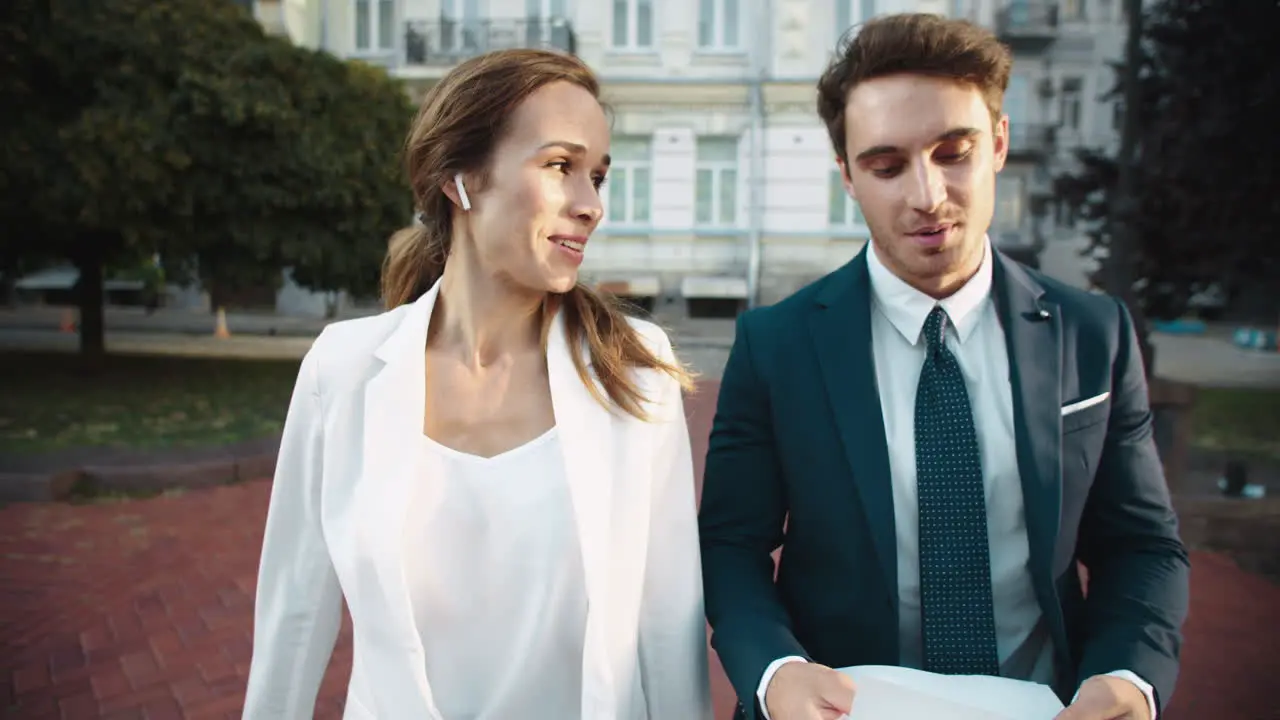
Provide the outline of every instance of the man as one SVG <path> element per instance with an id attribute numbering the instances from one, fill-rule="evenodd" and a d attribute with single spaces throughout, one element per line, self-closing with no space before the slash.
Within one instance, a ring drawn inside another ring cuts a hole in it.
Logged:
<path id="1" fill-rule="evenodd" d="M 1129 312 L 1114 298 L 1078 291 L 1022 267 L 992 247 L 986 235 L 994 211 L 995 177 L 1008 155 L 1009 121 L 999 112 L 1011 65 L 1010 53 L 984 29 L 930 15 L 898 15 L 867 22 L 819 82 L 819 112 L 827 126 L 848 193 L 860 204 L 873 240 L 851 262 L 780 303 L 742 314 L 724 374 L 706 464 L 700 521 L 706 605 L 715 647 L 740 700 L 738 717 L 801 720 L 840 717 L 856 700 L 851 681 L 830 668 L 876 663 L 954 674 L 994 674 L 1046 683 L 1069 705 L 1062 720 L 1150 720 L 1172 695 L 1188 598 L 1188 564 L 1156 452 L 1142 362 Z M 1076 562 L 1090 571 L 1086 600 Z M 783 546 L 775 580 L 771 552 Z"/>

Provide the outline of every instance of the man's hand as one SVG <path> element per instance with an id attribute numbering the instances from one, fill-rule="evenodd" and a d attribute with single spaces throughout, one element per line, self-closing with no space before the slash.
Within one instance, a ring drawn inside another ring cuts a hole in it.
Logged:
<path id="1" fill-rule="evenodd" d="M 1138 687 L 1125 679 L 1112 676 L 1100 675 L 1089 678 L 1082 684 L 1074 701 L 1071 705 L 1058 714 L 1055 720 L 1152 720 L 1147 699 Z"/>
<path id="2" fill-rule="evenodd" d="M 765 692 L 766 709 L 771 720 L 837 720 L 851 711 L 855 689 L 851 678 L 828 667 L 816 663 L 800 662 L 790 662 L 781 666 L 770 680 Z"/>

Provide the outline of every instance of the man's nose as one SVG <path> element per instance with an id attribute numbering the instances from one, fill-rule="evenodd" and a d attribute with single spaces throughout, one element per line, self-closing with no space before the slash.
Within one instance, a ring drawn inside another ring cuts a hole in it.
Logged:
<path id="1" fill-rule="evenodd" d="M 909 202 L 912 208 L 923 213 L 933 214 L 946 199 L 946 186 L 942 170 L 931 162 L 923 162 L 916 165 L 910 175 Z"/>

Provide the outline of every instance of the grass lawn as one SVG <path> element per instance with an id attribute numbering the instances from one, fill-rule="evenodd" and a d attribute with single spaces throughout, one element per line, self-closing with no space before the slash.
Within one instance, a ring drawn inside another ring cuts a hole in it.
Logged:
<path id="1" fill-rule="evenodd" d="M 1198 448 L 1233 451 L 1256 457 L 1280 460 L 1280 389 L 1235 389 L 1214 388 L 1197 390 L 1193 414 L 1194 443 Z"/>
<path id="2" fill-rule="evenodd" d="M 218 445 L 264 437 L 281 430 L 299 361 L 221 359 L 122 355 L 108 356 L 101 367 L 91 375 L 73 354 L 0 353 L 0 453 L 33 453 L 83 446 L 150 448 Z"/>

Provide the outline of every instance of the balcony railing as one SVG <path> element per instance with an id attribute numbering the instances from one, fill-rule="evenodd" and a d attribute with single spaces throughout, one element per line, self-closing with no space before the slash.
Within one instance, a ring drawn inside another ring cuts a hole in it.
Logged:
<path id="1" fill-rule="evenodd" d="M 1040 157 L 1050 154 L 1054 149 L 1056 141 L 1056 127 L 1051 125 L 1018 123 L 1010 125 L 1009 154 L 1016 157 Z"/>
<path id="2" fill-rule="evenodd" d="M 1059 19 L 1059 11 L 1057 3 L 1032 0 L 1012 0 L 997 12 L 996 25 L 997 33 L 1001 40 L 1012 45 L 1019 45 L 1024 47 L 1047 44 L 1057 38 Z"/>
<path id="3" fill-rule="evenodd" d="M 519 48 L 546 48 L 576 54 L 576 36 L 569 21 L 562 18 L 527 18 L 529 19 L 440 20 L 413 20 L 405 23 L 405 61 L 407 65 L 446 67 L 493 50 Z"/>

